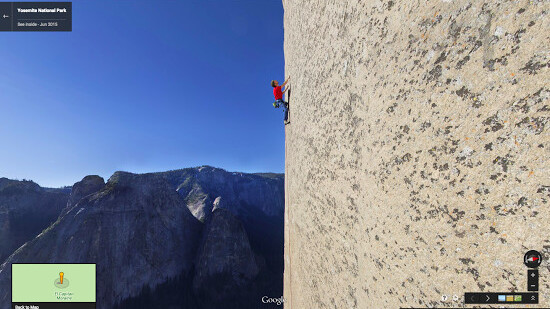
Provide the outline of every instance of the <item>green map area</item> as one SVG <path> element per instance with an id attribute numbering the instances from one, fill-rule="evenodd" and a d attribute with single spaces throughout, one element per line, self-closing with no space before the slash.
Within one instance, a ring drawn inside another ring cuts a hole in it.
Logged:
<path id="1" fill-rule="evenodd" d="M 96 302 L 96 264 L 12 264 L 12 302 Z"/>

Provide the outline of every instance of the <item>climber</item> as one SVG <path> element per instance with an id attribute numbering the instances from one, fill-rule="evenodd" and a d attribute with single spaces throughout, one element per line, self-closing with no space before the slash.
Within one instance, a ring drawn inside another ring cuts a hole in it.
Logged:
<path id="1" fill-rule="evenodd" d="M 288 78 L 280 87 L 277 80 L 273 80 L 271 81 L 271 85 L 274 89 L 273 88 L 273 93 L 275 98 L 275 102 L 273 103 L 274 107 L 278 108 L 278 107 L 282 106 L 284 110 L 284 123 L 285 125 L 289 123 L 288 119 L 288 115 L 289 103 L 284 101 L 283 99 L 283 95 L 288 89 L 289 91 L 290 86 L 283 90 L 283 91 L 280 89 L 285 87 L 285 86 L 288 82 L 290 78 L 289 76 Z M 290 90 L 287 96 L 287 101 L 290 94 Z"/>

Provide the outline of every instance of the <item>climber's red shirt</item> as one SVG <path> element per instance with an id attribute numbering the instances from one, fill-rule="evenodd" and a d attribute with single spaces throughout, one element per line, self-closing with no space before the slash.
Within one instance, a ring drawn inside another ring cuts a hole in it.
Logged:
<path id="1" fill-rule="evenodd" d="M 281 86 L 276 86 L 278 87 L 274 87 L 273 94 L 274 94 L 275 100 L 279 100 L 282 99 L 283 95 L 281 90 Z"/>

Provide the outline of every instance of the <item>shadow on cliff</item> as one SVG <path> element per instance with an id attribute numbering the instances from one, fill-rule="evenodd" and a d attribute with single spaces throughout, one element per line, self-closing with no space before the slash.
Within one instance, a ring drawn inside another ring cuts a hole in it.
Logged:
<path id="1" fill-rule="evenodd" d="M 117 172 L 106 182 L 99 176 L 88 176 L 73 186 L 70 196 L 65 195 L 60 206 L 56 207 L 57 220 L 41 233 L 12 253 L 0 267 L 0 309 L 8 308 L 10 298 L 11 263 L 97 263 L 97 308 L 247 308 L 270 307 L 261 303 L 262 296 L 278 297 L 282 295 L 283 275 L 284 175 L 232 173 L 210 167 L 202 167 L 160 173 L 136 174 Z M 10 222 L 15 223 L 26 218 L 34 222 L 34 217 L 29 215 Z M 17 208 L 17 198 L 10 200 L 10 205 Z"/>

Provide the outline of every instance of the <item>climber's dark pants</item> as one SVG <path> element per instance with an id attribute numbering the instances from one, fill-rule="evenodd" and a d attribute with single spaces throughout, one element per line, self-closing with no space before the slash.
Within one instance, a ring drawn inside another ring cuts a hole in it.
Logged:
<path id="1" fill-rule="evenodd" d="M 283 107 L 284 113 L 284 121 L 286 122 L 288 119 L 288 103 L 281 99 L 277 100 L 276 101 L 276 102 L 278 105 Z"/>

